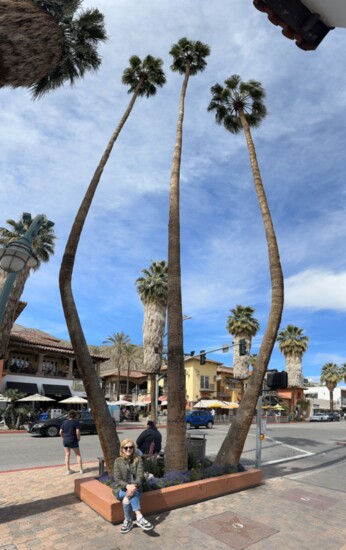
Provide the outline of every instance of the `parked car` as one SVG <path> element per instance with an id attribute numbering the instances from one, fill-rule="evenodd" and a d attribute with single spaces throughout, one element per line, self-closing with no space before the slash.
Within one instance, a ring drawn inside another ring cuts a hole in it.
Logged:
<path id="1" fill-rule="evenodd" d="M 56 418 L 44 420 L 39 420 L 32 423 L 29 427 L 28 432 L 31 434 L 38 434 L 44 436 L 55 437 L 59 435 L 59 431 L 63 422 L 67 418 L 68 412 Z M 80 411 L 78 420 L 79 420 L 81 431 L 81 433 L 85 433 L 96 434 L 97 432 L 96 426 L 91 412 L 85 411 Z"/>
<path id="2" fill-rule="evenodd" d="M 210 411 L 200 410 L 190 411 L 186 412 L 186 427 L 189 428 L 193 427 L 197 428 L 200 426 L 204 426 L 209 429 L 213 428 L 214 420 L 213 416 Z"/>
<path id="3" fill-rule="evenodd" d="M 311 415 L 309 420 L 311 421 L 309 422 L 316 422 L 329 421 L 329 413 L 316 413 L 312 415 Z"/>
<path id="4" fill-rule="evenodd" d="M 328 420 L 331 421 L 340 421 L 340 414 L 336 412 L 331 412 L 329 413 L 328 414 Z"/>

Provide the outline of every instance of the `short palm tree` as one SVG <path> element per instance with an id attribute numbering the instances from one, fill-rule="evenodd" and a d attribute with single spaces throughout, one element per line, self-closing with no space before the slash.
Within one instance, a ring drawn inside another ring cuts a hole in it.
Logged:
<path id="1" fill-rule="evenodd" d="M 31 88 L 33 97 L 36 98 L 51 90 L 55 89 L 67 81 L 74 85 L 75 80 L 84 76 L 86 71 L 98 69 L 101 63 L 101 59 L 97 52 L 97 47 L 99 42 L 106 40 L 106 34 L 104 24 L 104 16 L 96 9 L 79 10 L 83 0 L 2 0 L 0 4 L 0 86 L 23 87 Z"/>
<path id="2" fill-rule="evenodd" d="M 321 374 L 321 382 L 325 384 L 329 390 L 330 400 L 330 412 L 333 412 L 334 408 L 333 397 L 333 392 L 337 385 L 342 379 L 342 372 L 338 366 L 334 363 L 327 363 L 322 367 Z"/>
<path id="3" fill-rule="evenodd" d="M 108 471 L 113 472 L 114 461 L 119 452 L 120 443 L 100 387 L 83 331 L 74 299 L 72 289 L 72 276 L 75 259 L 81 234 L 95 193 L 102 174 L 115 143 L 131 112 L 137 98 L 144 96 L 149 97 L 155 95 L 158 86 L 163 86 L 165 82 L 165 77 L 162 67 L 162 60 L 148 55 L 142 62 L 138 56 L 131 56 L 130 65 L 123 73 L 122 82 L 129 87 L 129 91 L 132 95 L 129 105 L 109 141 L 82 201 L 72 226 L 61 264 L 59 280 L 61 297 L 66 321 L 77 363 L 86 391 L 90 405 L 94 412 L 94 417 L 100 441 Z"/>
<path id="4" fill-rule="evenodd" d="M 36 236 L 34 238 L 31 247 L 34 255 L 37 261 L 37 265 L 33 268 L 26 266 L 17 276 L 6 306 L 6 310 L 0 328 L 0 358 L 6 358 L 7 349 L 11 330 L 16 317 L 17 310 L 26 282 L 29 277 L 31 271 L 37 271 L 43 263 L 48 262 L 50 258 L 54 253 L 54 245 L 55 237 L 52 224 L 45 217 Z M 0 227 L 0 245 L 8 245 L 11 241 L 16 240 L 26 233 L 32 222 L 31 216 L 27 214 L 23 214 L 19 221 L 10 219 L 5 223 L 9 224 L 10 228 Z M 2 275 L 5 273 L 1 270 L 2 274 L 0 284 L 2 288 L 6 278 Z"/>
<path id="5" fill-rule="evenodd" d="M 211 89 L 212 98 L 208 107 L 208 111 L 215 111 L 215 121 L 234 135 L 243 130 L 247 144 L 255 189 L 262 217 L 267 244 L 271 282 L 271 301 L 269 317 L 255 366 L 245 394 L 236 416 L 216 458 L 216 463 L 220 465 L 227 464 L 237 465 L 239 461 L 251 423 L 258 397 L 272 352 L 280 325 L 284 301 L 284 295 L 283 276 L 275 231 L 261 176 L 251 132 L 251 128 L 258 127 L 266 115 L 266 108 L 264 104 L 265 92 L 260 82 L 253 80 L 242 82 L 240 76 L 234 75 L 225 80 L 224 87 L 219 84 L 214 85 Z"/>
<path id="6" fill-rule="evenodd" d="M 131 341 L 130 337 L 123 332 L 118 332 L 108 336 L 102 344 L 111 345 L 111 359 L 113 366 L 117 368 L 118 373 L 117 384 L 117 400 L 121 399 L 120 398 L 120 389 L 121 367 L 123 366 L 127 352 L 127 348 L 131 345 Z"/>
<path id="7" fill-rule="evenodd" d="M 277 341 L 279 342 L 279 348 L 281 352 L 285 356 L 287 376 L 288 376 L 288 387 L 302 387 L 302 358 L 308 347 L 309 338 L 304 334 L 304 330 L 296 326 L 288 324 L 288 326 L 280 331 L 277 337 Z"/>
<path id="8" fill-rule="evenodd" d="M 156 387 L 156 376 L 160 371 L 162 363 L 163 342 L 166 319 L 167 304 L 168 282 L 168 270 L 166 261 L 153 261 L 148 269 L 141 270 L 144 275 L 136 280 L 136 287 L 144 307 L 143 338 L 143 367 L 145 371 L 151 374 L 151 414 L 152 420 L 156 421 L 156 408 L 155 403 L 157 402 Z"/>
<path id="9" fill-rule="evenodd" d="M 190 77 L 204 70 L 206 66 L 205 58 L 210 54 L 209 46 L 199 41 L 191 41 L 186 38 L 181 38 L 170 50 L 173 60 L 171 67 L 173 71 L 182 74 L 184 78 L 181 90 L 174 152 L 171 171 L 170 186 L 168 251 L 168 392 L 167 441 L 165 467 L 167 471 L 178 471 L 186 469 L 186 438 L 185 415 L 186 397 L 184 363 L 183 336 L 183 323 L 181 285 L 180 238 L 180 172 L 182 149 L 183 124 L 186 92 Z"/>
<path id="10" fill-rule="evenodd" d="M 236 308 L 230 310 L 232 315 L 228 317 L 226 329 L 234 337 L 233 356 L 233 360 L 234 378 L 239 379 L 246 379 L 248 376 L 248 370 L 250 363 L 250 354 L 252 338 L 256 335 L 260 327 L 258 320 L 252 316 L 256 310 L 248 306 L 237 305 Z M 239 356 L 239 342 L 242 338 L 246 341 L 246 355 Z"/>
<path id="11" fill-rule="evenodd" d="M 7 424 L 11 425 L 8 427 L 14 428 L 16 427 L 17 419 L 18 415 L 16 411 L 16 402 L 20 399 L 25 396 L 25 394 L 15 389 L 9 389 L 5 391 L 5 396 L 10 400 L 8 405 L 8 409 L 6 411 L 5 416 L 7 420 Z M 7 418 L 10 417 L 10 419 Z"/>

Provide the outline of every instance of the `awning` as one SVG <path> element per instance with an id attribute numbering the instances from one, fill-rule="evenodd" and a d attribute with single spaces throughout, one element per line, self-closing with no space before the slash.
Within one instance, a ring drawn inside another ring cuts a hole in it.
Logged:
<path id="1" fill-rule="evenodd" d="M 65 385 L 64 385 L 43 384 L 42 386 L 45 395 L 51 395 L 63 397 L 71 397 L 71 391 L 69 386 Z"/>
<path id="2" fill-rule="evenodd" d="M 31 383 L 8 381 L 6 385 L 6 389 L 8 390 L 12 389 L 17 390 L 23 393 L 32 394 L 38 393 L 38 389 L 37 384 Z"/>

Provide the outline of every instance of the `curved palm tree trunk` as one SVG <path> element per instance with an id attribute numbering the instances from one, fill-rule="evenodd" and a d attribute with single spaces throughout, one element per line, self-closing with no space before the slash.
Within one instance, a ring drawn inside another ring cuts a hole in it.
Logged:
<path id="1" fill-rule="evenodd" d="M 7 360 L 7 352 L 11 331 L 15 320 L 17 308 L 19 302 L 25 286 L 25 284 L 30 274 L 30 267 L 26 267 L 17 274 L 14 285 L 10 293 L 7 303 L 2 323 L 0 325 L 0 359 Z"/>
<path id="2" fill-rule="evenodd" d="M 272 292 L 271 293 L 271 303 L 269 317 L 255 366 L 236 416 L 222 445 L 214 463 L 220 465 L 228 464 L 239 465 L 240 458 L 256 407 L 258 397 L 261 391 L 264 377 L 276 339 L 281 320 L 284 301 L 284 284 L 279 252 L 274 228 L 257 161 L 256 153 L 250 130 L 244 112 L 238 111 L 244 131 L 248 148 L 255 187 L 263 220 L 268 249 L 269 262 Z"/>
<path id="3" fill-rule="evenodd" d="M 115 142 L 119 134 L 131 112 L 143 81 L 140 81 L 120 122 L 109 142 L 86 192 L 76 216 L 67 242 L 61 265 L 59 277 L 60 290 L 63 308 L 66 321 L 78 368 L 82 378 L 95 421 L 108 472 L 113 473 L 114 459 L 118 456 L 120 445 L 119 439 L 104 398 L 100 384 L 90 354 L 84 335 L 75 303 L 72 290 L 72 274 L 78 245 L 84 224 L 100 179 Z"/>
<path id="4" fill-rule="evenodd" d="M 185 419 L 186 397 L 183 342 L 183 325 L 181 283 L 180 240 L 180 171 L 182 148 L 182 139 L 184 112 L 184 103 L 190 72 L 189 64 L 187 64 L 185 76 L 180 95 L 180 105 L 176 133 L 176 140 L 173 158 L 170 182 L 170 194 L 168 248 L 168 368 L 167 372 L 168 392 L 167 439 L 165 458 L 165 471 L 180 471 L 186 469 L 186 432 Z"/>

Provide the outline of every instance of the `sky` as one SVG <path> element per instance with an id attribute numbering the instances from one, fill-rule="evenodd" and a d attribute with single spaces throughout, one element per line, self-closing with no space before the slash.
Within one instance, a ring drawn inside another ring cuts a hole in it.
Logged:
<path id="1" fill-rule="evenodd" d="M 143 307 L 136 291 L 135 281 L 153 260 L 167 259 L 169 184 L 182 76 L 171 71 L 171 46 L 182 37 L 207 43 L 211 50 L 205 71 L 190 78 L 186 97 L 181 174 L 181 239 L 183 312 L 192 318 L 184 322 L 184 352 L 218 349 L 233 340 L 225 328 L 230 309 L 239 304 L 253 307 L 261 328 L 253 341 L 252 354 L 259 350 L 270 308 L 270 285 L 266 242 L 243 133 L 234 136 L 215 123 L 215 114 L 207 112 L 211 86 L 237 73 L 243 80 L 258 79 L 265 87 L 268 116 L 252 134 L 277 236 L 285 280 L 285 303 L 281 327 L 292 324 L 304 329 L 310 343 L 303 360 L 303 376 L 317 380 L 325 362 L 345 363 L 346 292 L 345 209 L 346 74 L 343 60 L 346 47 L 346 29 L 336 29 L 328 34 L 315 52 L 305 52 L 283 36 L 249 0 L 140 0 L 84 0 L 83 7 L 97 7 L 104 15 L 109 40 L 99 47 L 103 65 L 98 72 L 89 73 L 72 88 L 68 84 L 34 102 L 27 89 L 0 89 L 2 145 L 0 151 L 2 205 L 0 223 L 4 227 L 8 218 L 19 219 L 22 213 L 44 214 L 55 223 L 56 243 L 55 255 L 28 279 L 22 299 L 29 303 L 17 322 L 27 327 L 34 327 L 64 339 L 69 339 L 61 304 L 58 281 L 60 263 L 75 214 L 108 141 L 131 99 L 120 79 L 131 55 L 161 57 L 168 82 L 153 98 L 139 98 L 120 135 L 103 174 L 80 241 L 73 278 L 74 296 L 88 344 L 99 345 L 114 332 L 124 331 L 136 345 L 142 343 Z M 276 345 L 268 368 L 284 369 L 284 358 Z M 232 366 L 232 353 L 216 352 L 207 356 Z"/>

